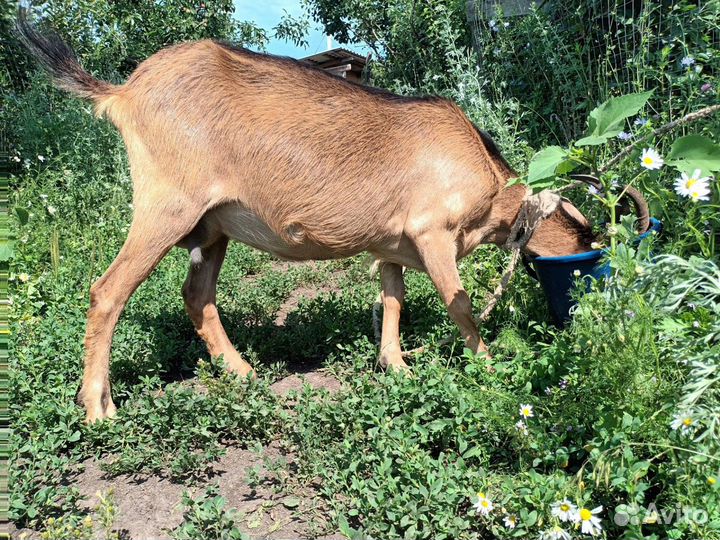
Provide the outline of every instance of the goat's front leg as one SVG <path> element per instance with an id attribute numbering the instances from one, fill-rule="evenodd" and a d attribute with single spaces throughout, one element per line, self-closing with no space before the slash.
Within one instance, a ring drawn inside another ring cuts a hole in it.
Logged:
<path id="1" fill-rule="evenodd" d="M 399 330 L 400 316 L 404 300 L 405 291 L 402 268 L 399 264 L 383 262 L 380 270 L 381 274 L 383 313 L 382 332 L 379 363 L 386 368 L 408 368 L 402 357 Z"/>
<path id="2" fill-rule="evenodd" d="M 90 307 L 88 311 L 85 341 L 85 360 L 82 384 L 78 399 L 86 408 L 86 423 L 114 416 L 117 409 L 112 401 L 109 377 L 109 364 L 112 338 L 119 316 L 133 292 L 147 278 L 167 252 L 192 229 L 202 212 L 189 206 L 182 205 L 176 198 L 169 207 L 161 201 L 146 201 L 141 205 L 136 205 L 136 212 L 126 240 L 117 257 L 102 277 L 92 285 L 90 292 Z M 170 220 L 164 221 L 164 216 L 173 216 Z"/>
<path id="3" fill-rule="evenodd" d="M 457 267 L 455 238 L 448 233 L 426 233 L 415 241 L 417 249 L 424 266 L 425 270 L 433 282 L 448 310 L 450 316 L 459 328 L 468 348 L 475 352 L 487 352 L 487 348 L 480 336 L 472 315 L 472 307 L 470 299 L 462 284 Z"/>

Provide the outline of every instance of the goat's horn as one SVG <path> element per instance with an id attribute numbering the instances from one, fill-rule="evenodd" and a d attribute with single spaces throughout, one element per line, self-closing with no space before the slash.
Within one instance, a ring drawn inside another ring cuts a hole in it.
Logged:
<path id="1" fill-rule="evenodd" d="M 649 227 L 649 208 L 645 199 L 639 190 L 628 185 L 624 189 L 625 193 L 622 200 L 618 202 L 620 203 L 622 213 L 628 213 L 630 210 L 627 203 L 627 199 L 631 200 L 635 207 L 635 211 L 637 218 L 638 229 L 641 234 L 647 231 Z M 588 184 L 602 191 L 602 184 L 599 179 L 592 175 L 586 174 L 574 174 L 569 176 L 575 180 Z"/>
<path id="2" fill-rule="evenodd" d="M 649 207 L 647 202 L 639 190 L 631 186 L 627 186 L 624 188 L 625 194 L 623 198 L 628 198 L 634 203 L 637 220 L 637 226 L 640 234 L 644 233 L 648 230 L 650 222 L 649 219 Z"/>
<path id="3" fill-rule="evenodd" d="M 573 174 L 569 176 L 574 180 L 580 181 L 594 187 L 600 192 L 603 188 L 601 181 L 596 177 L 592 175 L 588 174 Z"/>

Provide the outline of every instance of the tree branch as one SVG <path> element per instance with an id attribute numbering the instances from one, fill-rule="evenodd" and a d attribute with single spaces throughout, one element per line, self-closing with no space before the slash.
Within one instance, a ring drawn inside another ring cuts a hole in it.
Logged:
<path id="1" fill-rule="evenodd" d="M 634 149 L 651 136 L 659 137 L 672 130 L 682 125 L 687 124 L 712 115 L 720 110 L 720 104 L 704 108 L 688 114 L 677 120 L 672 121 L 658 128 L 651 133 L 633 142 L 622 150 L 601 167 L 599 168 L 598 173 L 603 174 L 625 157 L 631 153 Z"/>

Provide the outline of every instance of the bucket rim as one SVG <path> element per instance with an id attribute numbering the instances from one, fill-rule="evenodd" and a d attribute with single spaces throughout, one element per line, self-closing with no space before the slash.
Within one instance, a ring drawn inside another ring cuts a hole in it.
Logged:
<path id="1" fill-rule="evenodd" d="M 604 250 L 594 250 L 576 254 L 563 256 L 550 256 L 530 257 L 531 262 L 545 262 L 552 263 L 575 262 L 585 261 L 598 259 L 604 255 Z"/>

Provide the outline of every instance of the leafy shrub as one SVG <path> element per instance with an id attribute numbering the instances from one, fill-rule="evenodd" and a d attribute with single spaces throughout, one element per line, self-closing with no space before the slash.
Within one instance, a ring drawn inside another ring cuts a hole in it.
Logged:
<path id="1" fill-rule="evenodd" d="M 171 537 L 176 540 L 193 540 L 199 538 L 210 540 L 244 540 L 248 538 L 236 527 L 235 510 L 225 510 L 226 500 L 218 494 L 217 486 L 210 486 L 194 500 L 188 492 L 183 492 L 182 503 L 185 508 L 183 514 L 183 523 L 171 532 Z"/>
<path id="2" fill-rule="evenodd" d="M 274 269 L 268 256 L 237 245 L 229 251 L 218 294 L 231 339 L 260 366 L 261 381 L 245 382 L 223 372 L 219 360 L 196 362 L 205 353 L 183 311 L 179 290 L 187 269 L 187 254 L 173 251 L 128 305 L 113 342 L 113 396 L 121 407 L 116 421 L 86 428 L 75 400 L 82 364 L 82 343 L 88 288 L 118 252 L 132 215 L 129 177 L 124 150 L 114 129 L 93 118 L 89 108 L 54 91 L 8 40 L 0 51 L 8 59 L 1 80 L 7 98 L 0 114 L 12 144 L 11 219 L 18 243 L 10 268 L 11 324 L 11 517 L 17 525 L 35 527 L 54 537 L 87 537 L 77 490 L 68 482 L 83 460 L 96 456 L 109 474 L 162 474 L 184 482 L 201 482 L 227 445 L 278 438 L 300 455 L 300 479 L 315 479 L 347 536 L 393 538 L 522 538 L 554 533 L 559 526 L 578 539 L 583 531 L 553 513 L 559 501 L 599 512 L 605 538 L 720 538 L 718 440 L 718 304 L 717 233 L 720 229 L 717 180 L 709 182 L 713 199 L 698 203 L 676 195 L 669 167 L 635 178 L 666 230 L 652 245 L 628 246 L 633 223 L 619 221 L 609 260 L 614 278 L 580 297 L 571 326 L 552 328 L 537 283 L 520 274 L 481 331 L 493 354 L 489 372 L 486 359 L 462 351 L 460 339 L 440 346 L 445 334 L 458 335 L 427 277 L 409 271 L 403 346 L 426 346 L 412 361 L 412 374 L 376 373 L 370 309 L 378 287 L 359 260 L 311 271 Z M 624 2 L 548 2 L 521 18 L 497 13 L 469 31 L 464 17 L 466 2 L 310 4 L 328 11 L 328 29 L 370 41 L 378 53 L 374 82 L 404 93 L 436 93 L 456 100 L 479 126 L 492 132 L 514 166 L 523 173 L 531 153 L 547 144 L 567 145 L 585 134 L 587 114 L 611 96 L 655 90 L 645 108 L 624 116 L 600 146 L 565 151 L 588 169 L 599 168 L 626 144 L 616 131 L 647 140 L 668 162 L 677 157 L 672 140 L 653 140 L 653 129 L 717 99 L 717 2 L 634 3 L 637 13 L 621 13 Z M 268 33 L 230 19 L 231 5 L 223 0 L 202 6 L 173 1 L 144 6 L 139 12 L 127 3 L 48 2 L 42 12 L 77 46 L 82 61 L 97 73 L 118 81 L 153 49 L 184 38 L 229 37 L 262 45 Z M 185 496 L 185 522 L 172 533 L 176 538 L 241 536 L 232 511 L 212 488 L 197 498 Z M 344 384 L 337 396 L 305 388 L 294 400 L 274 398 L 268 387 L 282 361 L 325 362 Z M 507 260 L 504 253 L 485 246 L 459 265 L 476 308 L 483 305 Z M 302 303 L 280 331 L 271 324 L 281 303 L 297 284 L 325 282 L 331 268 L 341 269 L 341 293 Z M 603 180 L 611 194 L 613 181 L 637 177 L 639 155 L 618 162 Z M 717 117 L 694 124 L 692 130 L 717 146 Z M 706 519 L 678 518 L 677 509 L 704 510 Z M 606 8 L 615 34 L 590 15 Z M 484 499 L 494 507 L 485 515 L 477 510 Z M 241 276 L 253 276 L 250 284 L 237 286 Z M 597 203 L 594 194 L 576 198 Z M 0 20 L 9 29 L 10 14 Z"/>

